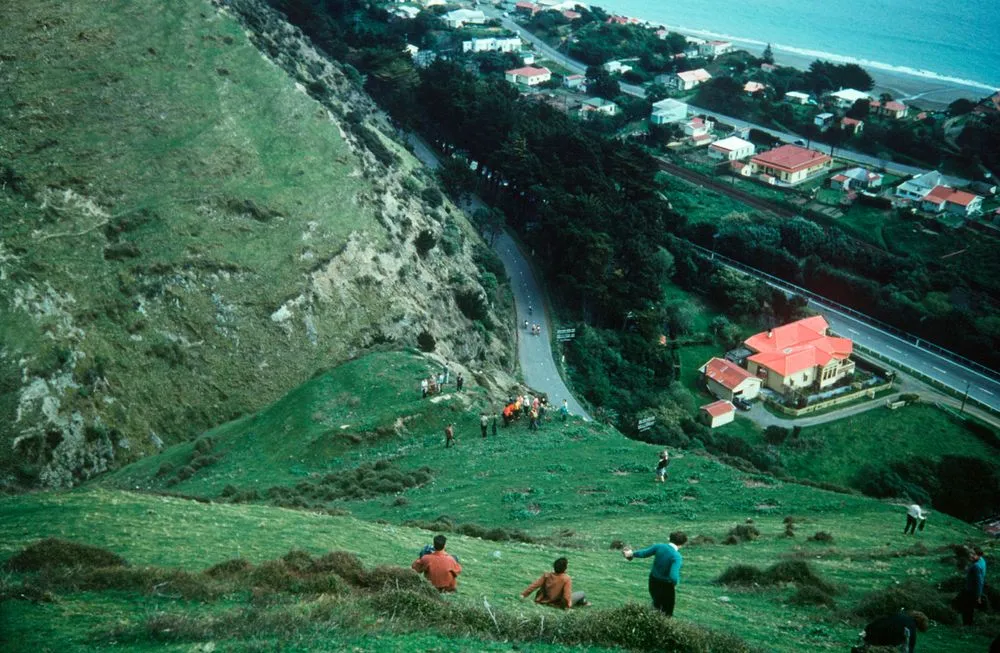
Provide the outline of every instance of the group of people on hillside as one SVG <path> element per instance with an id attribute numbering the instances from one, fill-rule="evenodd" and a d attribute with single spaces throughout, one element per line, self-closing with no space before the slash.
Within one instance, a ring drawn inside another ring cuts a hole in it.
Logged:
<path id="1" fill-rule="evenodd" d="M 427 377 L 420 380 L 420 386 L 422 398 L 426 398 L 429 395 L 437 394 L 443 391 L 446 384 L 450 382 L 450 368 L 447 366 L 443 366 L 441 372 L 437 374 L 431 374 Z M 461 372 L 457 375 L 456 382 L 456 390 L 462 391 L 464 384 L 464 377 Z"/>
<path id="2" fill-rule="evenodd" d="M 635 551 L 630 548 L 623 548 L 623 557 L 630 562 L 635 558 L 654 558 L 648 581 L 648 590 L 655 608 L 667 616 L 673 615 L 676 598 L 676 587 L 679 583 L 682 560 L 679 549 L 688 541 L 685 533 L 678 531 L 670 534 L 668 544 L 657 544 Z M 573 591 L 572 578 L 567 574 L 568 558 L 560 557 L 553 562 L 553 571 L 544 573 L 519 594 L 522 599 L 535 592 L 534 601 L 538 604 L 567 609 L 591 605 L 583 591 Z M 463 570 L 457 559 L 446 551 L 446 536 L 438 534 L 433 541 L 433 547 L 422 550 L 420 557 L 412 563 L 411 568 L 424 576 L 439 592 L 455 592 L 457 588 L 457 578 Z"/>
<path id="3" fill-rule="evenodd" d="M 529 419 L 529 430 L 537 430 L 543 420 L 548 409 L 547 399 L 543 397 L 533 397 L 528 394 L 510 398 L 501 413 L 505 428 L 525 414 Z"/>

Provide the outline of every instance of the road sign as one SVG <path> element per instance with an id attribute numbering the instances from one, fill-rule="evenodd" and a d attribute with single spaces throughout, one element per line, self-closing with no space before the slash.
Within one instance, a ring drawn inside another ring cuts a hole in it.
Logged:
<path id="1" fill-rule="evenodd" d="M 655 416 L 648 416 L 639 419 L 637 425 L 639 432 L 645 431 L 649 429 L 654 425 L 656 420 Z"/>
<path id="2" fill-rule="evenodd" d="M 565 328 L 563 329 L 558 329 L 556 332 L 556 337 L 557 341 L 562 342 L 571 340 L 575 338 L 575 328 Z"/>

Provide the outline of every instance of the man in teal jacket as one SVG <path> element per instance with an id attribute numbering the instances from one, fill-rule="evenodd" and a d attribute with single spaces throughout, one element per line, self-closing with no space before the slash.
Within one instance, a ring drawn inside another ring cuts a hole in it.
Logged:
<path id="1" fill-rule="evenodd" d="M 654 607 L 669 617 L 673 615 L 676 597 L 675 590 L 680 581 L 680 569 L 682 565 L 682 557 L 678 550 L 688 541 L 685 533 L 678 531 L 669 534 L 669 543 L 665 544 L 659 543 L 637 551 L 627 548 L 623 550 L 624 557 L 629 561 L 636 557 L 641 558 L 654 557 L 654 562 L 650 571 L 648 588 Z"/>

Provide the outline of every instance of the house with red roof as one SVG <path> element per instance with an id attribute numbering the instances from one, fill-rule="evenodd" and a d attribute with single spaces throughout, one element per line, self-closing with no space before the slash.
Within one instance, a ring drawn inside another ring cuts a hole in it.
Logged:
<path id="1" fill-rule="evenodd" d="M 710 40 L 698 44 L 698 54 L 704 57 L 715 57 L 724 54 L 733 50 L 732 42 L 719 40 Z"/>
<path id="2" fill-rule="evenodd" d="M 875 101 L 870 102 L 869 106 L 871 111 L 876 114 L 898 120 L 906 117 L 908 113 L 908 107 L 904 104 L 900 102 L 892 100 L 887 102 Z"/>
<path id="3" fill-rule="evenodd" d="M 535 86 L 542 83 L 547 82 L 551 79 L 551 72 L 548 68 L 542 67 L 525 66 L 525 67 L 505 71 L 505 80 L 519 86 Z"/>
<path id="4" fill-rule="evenodd" d="M 702 374 L 708 389 L 712 394 L 721 399 L 731 400 L 735 397 L 751 400 L 758 397 L 762 384 L 762 379 L 752 374 L 732 361 L 720 358 L 714 357 L 699 369 Z"/>
<path id="5" fill-rule="evenodd" d="M 765 84 L 755 81 L 749 81 L 744 84 L 743 91 L 749 95 L 753 95 L 757 93 L 763 92 L 766 88 Z"/>
<path id="6" fill-rule="evenodd" d="M 837 190 L 858 190 L 871 191 L 880 187 L 884 178 L 879 174 L 862 167 L 856 167 L 834 175 L 830 180 L 830 187 Z"/>
<path id="7" fill-rule="evenodd" d="M 543 8 L 533 3 L 522 0 L 515 4 L 515 12 L 527 16 L 532 16 L 538 12 Z"/>
<path id="8" fill-rule="evenodd" d="M 732 422 L 735 418 L 735 407 L 731 402 L 724 400 L 720 400 L 700 407 L 701 414 L 710 428 L 715 428 Z"/>
<path id="9" fill-rule="evenodd" d="M 699 69 L 677 73 L 665 77 L 663 81 L 668 87 L 683 91 L 690 90 L 712 78 L 711 76 L 704 68 Z"/>
<path id="10" fill-rule="evenodd" d="M 841 129 L 845 131 L 850 131 L 854 136 L 862 132 L 864 128 L 864 122 L 861 120 L 848 117 L 841 118 L 840 125 Z"/>
<path id="11" fill-rule="evenodd" d="M 969 216 L 981 212 L 983 197 L 964 191 L 960 191 L 945 185 L 937 185 L 920 200 L 920 209 L 933 213 L 940 213 L 945 212 L 958 215 Z"/>
<path id="12" fill-rule="evenodd" d="M 786 144 L 772 150 L 760 153 L 750 159 L 754 173 L 775 178 L 779 182 L 785 185 L 795 185 L 826 171 L 832 165 L 832 158 L 825 154 L 792 144 Z"/>
<path id="13" fill-rule="evenodd" d="M 827 335 L 829 325 L 822 316 L 814 316 L 756 334 L 745 341 L 744 345 L 754 353 L 746 359 L 748 371 L 762 379 L 763 386 L 785 395 L 789 390 L 805 388 L 815 385 L 822 390 L 854 372 L 855 363 L 849 359 L 854 347 L 851 340 Z"/>
<path id="14" fill-rule="evenodd" d="M 582 18 L 582 14 L 576 11 L 570 10 L 562 11 L 562 15 L 571 22 Z"/>

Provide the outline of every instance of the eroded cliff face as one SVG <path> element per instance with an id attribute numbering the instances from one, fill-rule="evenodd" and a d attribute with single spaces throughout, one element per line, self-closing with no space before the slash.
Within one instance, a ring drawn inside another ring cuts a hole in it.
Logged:
<path id="1" fill-rule="evenodd" d="M 369 97 L 264 3 L 181 0 L 169 5 L 143 0 L 113 14 L 98 0 L 65 5 L 51 0 L 17 11 L 0 8 L 6 45 L 0 45 L 0 84 L 11 91 L 0 126 L 0 403 L 0 486 L 11 489 L 35 486 L 65 487 L 271 402 L 315 373 L 375 347 L 434 347 L 436 354 L 471 368 L 504 369 L 510 365 L 511 323 L 498 311 L 499 297 L 481 268 L 485 248 L 457 209 L 420 198 L 433 180 L 398 143 Z"/>

